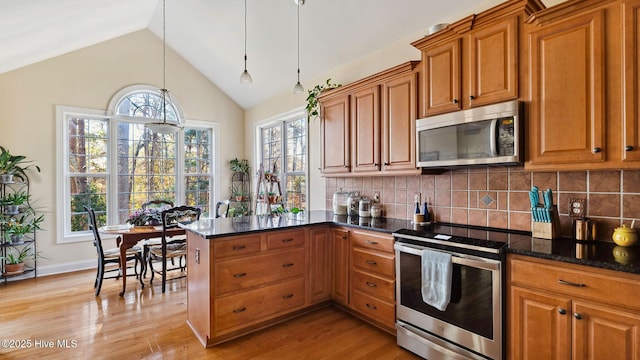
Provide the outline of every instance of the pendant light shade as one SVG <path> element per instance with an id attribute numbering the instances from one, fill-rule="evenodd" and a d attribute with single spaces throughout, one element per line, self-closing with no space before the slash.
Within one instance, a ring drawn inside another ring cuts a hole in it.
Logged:
<path id="1" fill-rule="evenodd" d="M 162 114 L 162 122 L 154 122 L 146 123 L 145 127 L 154 132 L 164 134 L 171 134 L 183 128 L 179 118 L 176 113 L 176 121 L 167 122 L 167 107 L 173 105 L 169 95 L 169 92 L 166 87 L 166 0 L 163 0 L 163 88 L 159 90 L 162 96 L 161 102 L 159 109 Z"/>
<path id="2" fill-rule="evenodd" d="M 244 70 L 241 75 L 240 78 L 240 83 L 245 84 L 251 84 L 253 81 L 251 76 L 247 70 L 247 65 L 246 67 L 247 61 L 247 0 L 245 0 L 244 3 Z"/>
<path id="3" fill-rule="evenodd" d="M 304 92 L 304 88 L 300 82 L 300 7 L 304 4 L 304 0 L 293 0 L 296 4 L 297 8 L 297 82 L 293 88 L 293 93 L 298 94 Z"/>

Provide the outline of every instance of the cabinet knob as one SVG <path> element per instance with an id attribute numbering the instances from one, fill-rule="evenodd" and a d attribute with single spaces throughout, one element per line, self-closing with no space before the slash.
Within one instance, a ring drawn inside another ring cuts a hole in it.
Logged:
<path id="1" fill-rule="evenodd" d="M 349 166 L 348 165 L 344 165 L 344 168 L 349 168 Z"/>
<path id="2" fill-rule="evenodd" d="M 472 95 L 470 95 L 469 97 L 469 101 L 470 99 L 471 101 L 475 99 L 476 98 Z"/>
<path id="3" fill-rule="evenodd" d="M 628 145 L 624 147 L 624 150 L 627 151 L 633 151 L 634 149 L 634 147 L 630 145 Z"/>
<path id="4" fill-rule="evenodd" d="M 347 239 L 347 235 L 343 235 L 342 238 L 343 239 Z"/>
<path id="5" fill-rule="evenodd" d="M 559 314 L 564 315 L 566 314 L 566 310 L 563 308 L 559 308 L 558 311 Z"/>
<path id="6" fill-rule="evenodd" d="M 388 166 L 391 164 L 387 162 L 386 163 L 385 161 L 384 166 Z"/>
<path id="7" fill-rule="evenodd" d="M 574 318 L 579 319 L 577 320 L 581 320 L 583 318 L 582 314 L 576 312 L 575 314 L 574 312 Z"/>
<path id="8" fill-rule="evenodd" d="M 453 104 L 457 104 L 459 101 L 457 99 L 453 99 L 452 103 L 453 101 Z"/>
<path id="9" fill-rule="evenodd" d="M 596 147 L 592 149 L 592 152 L 595 153 L 599 153 L 603 150 L 599 147 Z"/>

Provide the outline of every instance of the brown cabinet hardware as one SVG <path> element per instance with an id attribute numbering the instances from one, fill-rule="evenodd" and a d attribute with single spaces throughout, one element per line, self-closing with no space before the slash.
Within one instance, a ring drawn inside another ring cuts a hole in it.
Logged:
<path id="1" fill-rule="evenodd" d="M 281 266 L 285 268 L 291 267 L 295 264 L 293 263 L 286 263 Z"/>
<path id="2" fill-rule="evenodd" d="M 558 281 L 559 284 L 572 286 L 577 287 L 586 287 L 586 284 L 578 283 L 571 282 L 560 279 Z"/>
<path id="3" fill-rule="evenodd" d="M 239 278 L 243 277 L 247 275 L 247 273 L 237 273 L 239 274 L 234 274 L 233 277 L 235 278 Z"/>
<path id="4" fill-rule="evenodd" d="M 243 308 L 234 309 L 233 312 L 234 313 L 240 313 L 246 311 L 246 307 L 241 307 Z"/>

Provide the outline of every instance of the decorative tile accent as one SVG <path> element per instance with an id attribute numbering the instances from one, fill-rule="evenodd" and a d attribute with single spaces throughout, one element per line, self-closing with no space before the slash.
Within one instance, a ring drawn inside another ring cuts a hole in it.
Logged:
<path id="1" fill-rule="evenodd" d="M 492 203 L 495 201 L 489 194 L 485 194 L 481 199 L 481 200 L 487 207 Z"/>

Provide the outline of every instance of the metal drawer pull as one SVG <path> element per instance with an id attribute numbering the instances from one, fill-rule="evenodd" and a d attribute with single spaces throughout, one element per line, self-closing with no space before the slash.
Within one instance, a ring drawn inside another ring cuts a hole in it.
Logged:
<path id="1" fill-rule="evenodd" d="M 243 277 L 247 275 L 247 273 L 237 273 L 239 274 L 234 274 L 233 277 L 235 278 L 239 278 Z"/>
<path id="2" fill-rule="evenodd" d="M 234 245 L 232 248 L 232 250 L 241 250 L 246 248 L 246 246 L 244 245 Z"/>
<path id="3" fill-rule="evenodd" d="M 240 313 L 246 311 L 246 307 L 241 307 L 243 308 L 235 309 L 234 308 L 233 313 Z"/>
<path id="4" fill-rule="evenodd" d="M 289 238 L 287 239 L 282 239 L 282 242 L 285 243 L 290 242 L 294 240 L 293 238 Z"/>
<path id="5" fill-rule="evenodd" d="M 558 311 L 559 314 L 564 315 L 566 314 L 566 310 L 563 308 L 559 308 Z"/>
<path id="6" fill-rule="evenodd" d="M 293 263 L 286 263 L 281 266 L 285 268 L 291 267 L 295 264 Z"/>
<path id="7" fill-rule="evenodd" d="M 377 287 L 377 284 L 373 283 L 367 281 L 366 284 L 367 285 L 370 287 Z"/>
<path id="8" fill-rule="evenodd" d="M 574 317 L 579 320 L 581 320 L 583 318 L 582 314 L 576 312 L 575 314 L 574 312 Z"/>
<path id="9" fill-rule="evenodd" d="M 370 265 L 377 265 L 377 262 L 373 260 L 366 260 L 366 263 Z"/>
<path id="10" fill-rule="evenodd" d="M 558 281 L 559 284 L 572 286 L 577 287 L 586 287 L 586 284 L 578 283 L 571 282 L 560 279 Z"/>
<path id="11" fill-rule="evenodd" d="M 289 299 L 293 297 L 295 295 L 293 294 L 286 294 L 288 295 L 283 295 L 282 298 L 285 299 Z"/>
<path id="12" fill-rule="evenodd" d="M 368 308 L 373 310 L 377 310 L 377 307 L 375 305 L 371 305 L 367 303 L 366 305 L 367 307 Z"/>
<path id="13" fill-rule="evenodd" d="M 366 239 L 366 243 L 373 245 L 377 245 L 378 243 L 377 241 L 367 240 Z"/>
<path id="14" fill-rule="evenodd" d="M 347 239 L 347 235 L 343 235 L 342 238 L 343 239 Z"/>

